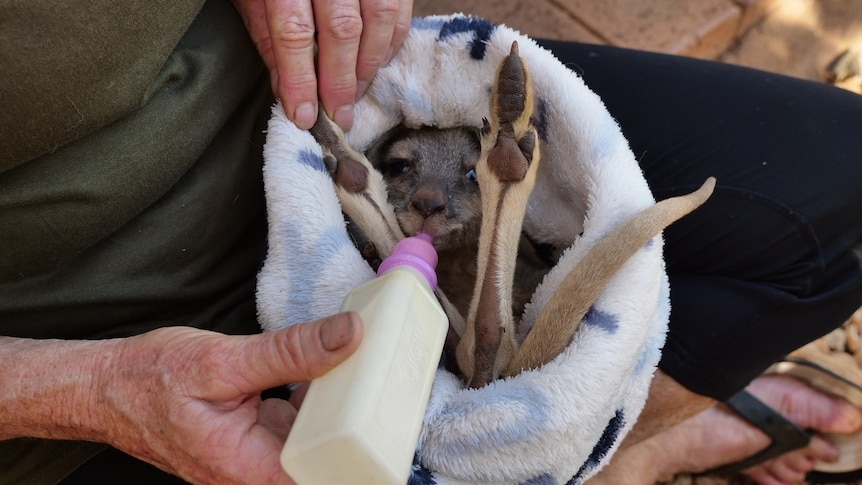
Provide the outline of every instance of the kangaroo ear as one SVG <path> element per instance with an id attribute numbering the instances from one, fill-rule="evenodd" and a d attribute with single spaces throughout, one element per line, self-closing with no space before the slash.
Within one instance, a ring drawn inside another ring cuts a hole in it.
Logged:
<path id="1" fill-rule="evenodd" d="M 404 137 L 411 129 L 402 124 L 398 124 L 377 138 L 365 151 L 365 156 L 375 169 L 379 170 L 389 149 L 394 142 Z"/>

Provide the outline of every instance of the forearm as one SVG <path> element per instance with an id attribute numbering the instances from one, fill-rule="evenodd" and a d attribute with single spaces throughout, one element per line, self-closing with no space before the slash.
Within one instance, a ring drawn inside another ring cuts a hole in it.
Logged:
<path id="1" fill-rule="evenodd" d="M 0 425 L 0 439 L 9 439 L 22 436 L 55 439 L 73 439 L 103 441 L 107 440 L 108 418 L 100 415 L 104 407 L 98 405 L 102 378 L 111 364 L 120 344 L 120 340 L 88 341 L 37 340 L 5 337 L 0 337 Z"/>

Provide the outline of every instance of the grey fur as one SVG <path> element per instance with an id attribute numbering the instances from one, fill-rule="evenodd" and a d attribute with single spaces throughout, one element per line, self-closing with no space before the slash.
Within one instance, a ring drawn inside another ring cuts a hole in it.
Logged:
<path id="1" fill-rule="evenodd" d="M 413 235 L 424 231 L 435 237 L 435 245 L 440 249 L 450 249 L 476 244 L 481 223 L 481 197 L 474 170 L 480 154 L 479 136 L 477 130 L 466 128 L 441 129 L 430 127 L 412 129 L 398 125 L 381 137 L 366 153 L 371 164 L 382 173 L 388 189 L 388 201 L 394 208 L 397 220 L 406 235 Z"/>

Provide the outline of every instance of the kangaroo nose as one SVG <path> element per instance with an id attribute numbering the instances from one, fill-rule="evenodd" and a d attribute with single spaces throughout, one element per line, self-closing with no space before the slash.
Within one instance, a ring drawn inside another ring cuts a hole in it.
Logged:
<path id="1" fill-rule="evenodd" d="M 436 213 L 441 212 L 445 209 L 446 205 L 445 199 L 439 190 L 425 189 L 420 189 L 414 196 L 412 200 L 412 206 L 421 214 L 426 218 Z"/>

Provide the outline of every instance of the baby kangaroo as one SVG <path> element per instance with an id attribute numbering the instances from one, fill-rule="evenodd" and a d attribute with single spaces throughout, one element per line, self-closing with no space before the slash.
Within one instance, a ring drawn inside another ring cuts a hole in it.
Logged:
<path id="1" fill-rule="evenodd" d="M 388 189 L 388 201 L 394 209 L 398 223 L 406 235 L 414 235 L 422 231 L 435 237 L 434 244 L 440 255 L 438 266 L 439 286 L 462 316 L 468 312 L 477 275 L 476 268 L 479 234 L 482 221 L 482 203 L 476 168 L 481 153 L 480 130 L 464 127 L 444 129 L 425 127 L 414 129 L 399 125 L 385 133 L 366 153 L 371 164 L 382 173 Z M 552 265 L 534 255 L 532 244 L 524 237 L 520 242 L 513 284 L 512 313 L 520 315 L 533 292 Z"/>
<path id="2" fill-rule="evenodd" d="M 444 292 L 449 302 L 456 308 L 448 310 L 454 333 L 463 333 L 462 319 L 452 318 L 454 313 L 466 314 L 471 298 L 476 272 L 476 252 L 482 216 L 481 196 L 476 173 L 476 165 L 481 152 L 478 129 L 456 128 L 443 129 L 428 127 L 414 129 L 398 125 L 379 138 L 366 153 L 371 164 L 382 173 L 388 192 L 388 201 L 394 210 L 399 226 L 407 236 L 425 232 L 435 237 L 434 244 L 439 254 L 438 272 L 440 295 Z M 447 363 L 451 369 L 457 336 L 450 333 L 447 348 Z"/>
<path id="3" fill-rule="evenodd" d="M 481 152 L 478 130 L 463 128 L 440 129 L 431 127 L 412 129 L 399 124 L 383 136 L 365 153 L 372 165 L 382 173 L 387 186 L 389 203 L 393 206 L 398 223 L 406 235 L 414 235 L 424 231 L 435 238 L 435 247 L 439 250 L 475 244 L 478 238 L 482 215 L 480 192 L 475 168 Z"/>

